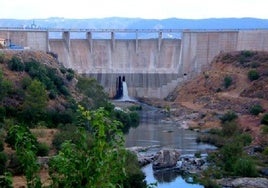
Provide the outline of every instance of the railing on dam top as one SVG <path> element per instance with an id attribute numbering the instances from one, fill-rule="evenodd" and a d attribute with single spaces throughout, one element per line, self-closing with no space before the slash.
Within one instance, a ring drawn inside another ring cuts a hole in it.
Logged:
<path id="1" fill-rule="evenodd" d="M 102 29 L 68 28 L 41 28 L 7 27 L 0 27 L 0 31 L 11 31 L 17 32 L 15 31 L 28 32 L 48 32 L 48 39 L 58 39 L 63 38 L 66 34 L 70 36 L 70 38 L 82 38 L 87 39 L 89 35 L 93 39 L 136 39 L 164 38 L 177 39 L 182 37 L 182 33 L 193 32 L 237 32 L 243 30 L 266 30 L 268 29 L 257 29 L 253 28 L 243 29 Z"/>

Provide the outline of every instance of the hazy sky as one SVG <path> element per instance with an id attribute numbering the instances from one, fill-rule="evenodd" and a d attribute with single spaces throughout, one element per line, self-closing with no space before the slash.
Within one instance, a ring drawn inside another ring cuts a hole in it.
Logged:
<path id="1" fill-rule="evenodd" d="M 147 18 L 152 18 L 159 19 L 175 17 L 178 18 L 195 18 L 193 19 L 206 18 L 237 17 L 239 18 L 244 17 L 251 17 L 268 19 L 268 0 L 0 0 L 0 18 L 11 18 L 26 19 L 55 17 L 74 18 L 92 18 L 115 17 Z"/>

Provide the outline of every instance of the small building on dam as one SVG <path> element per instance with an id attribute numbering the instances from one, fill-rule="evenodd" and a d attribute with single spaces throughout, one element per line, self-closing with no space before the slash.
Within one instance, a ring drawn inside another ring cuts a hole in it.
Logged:
<path id="1" fill-rule="evenodd" d="M 239 50 L 251 50 L 268 51 L 268 30 L 174 30 L 170 29 L 162 30 L 119 30 L 113 29 L 107 30 L 73 29 L 51 29 L 45 30 L 4 28 L 0 28 L 0 38 L 4 40 L 10 41 L 14 44 L 28 49 L 52 52 L 58 55 L 58 61 L 66 67 L 74 70 L 80 74 L 95 78 L 103 86 L 110 97 L 115 96 L 117 91 L 116 85 L 118 77 L 123 77 L 127 83 L 129 96 L 134 97 L 141 97 L 164 98 L 179 85 L 200 73 L 208 69 L 213 58 L 221 52 L 225 52 Z M 166 38 L 162 36 L 167 33 L 179 33 L 181 38 Z M 132 33 L 135 37 L 127 39 L 116 37 L 122 33 Z M 151 38 L 145 38 L 139 37 L 144 33 L 152 33 L 157 37 Z M 109 37 L 103 38 L 94 36 L 103 33 Z"/>

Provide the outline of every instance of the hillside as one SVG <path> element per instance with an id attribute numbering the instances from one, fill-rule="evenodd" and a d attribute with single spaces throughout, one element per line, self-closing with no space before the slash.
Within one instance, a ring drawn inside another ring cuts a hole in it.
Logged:
<path id="1" fill-rule="evenodd" d="M 56 162 L 53 165 L 47 162 L 53 160 L 55 156 L 59 155 L 65 144 L 71 143 L 70 148 L 74 149 L 76 144 L 78 148 L 83 145 L 84 152 L 76 151 L 70 152 L 75 160 L 75 165 L 79 160 L 82 166 L 74 168 L 79 171 L 85 166 L 85 172 L 91 172 L 101 167 L 95 162 L 100 159 L 100 163 L 104 164 L 103 159 L 109 158 L 110 162 L 105 161 L 107 165 L 114 165 L 115 173 L 111 173 L 117 175 L 120 164 L 126 173 L 125 166 L 129 167 L 127 174 L 128 178 L 124 177 L 125 184 L 130 184 L 132 179 L 139 180 L 136 182 L 145 185 L 143 174 L 138 166 L 138 161 L 132 162 L 136 159 L 129 159 L 131 163 L 122 163 L 121 159 L 124 157 L 117 154 L 120 160 L 107 156 L 119 147 L 124 147 L 121 135 L 132 126 L 137 126 L 139 122 L 139 115 L 134 111 L 128 111 L 116 110 L 113 105 L 108 101 L 108 97 L 101 86 L 93 79 L 76 74 L 72 69 L 67 69 L 60 65 L 55 54 L 38 51 L 22 50 L 0 50 L 0 169 L 0 187 L 36 187 L 47 186 L 58 187 L 51 185 L 61 178 L 53 178 L 53 175 L 58 176 L 57 169 L 57 164 L 62 169 L 63 164 Z M 85 178 L 97 179 L 99 174 L 104 174 L 107 180 L 106 173 L 93 173 L 91 176 L 85 175 Z M 88 165 L 84 165 L 84 160 L 77 159 L 76 154 L 83 157 L 92 164 Z M 97 142 L 106 143 L 105 148 L 99 149 Z M 82 178 L 80 188 L 85 182 L 91 185 L 90 180 L 86 181 Z M 77 178 L 74 178 L 73 187 L 77 187 Z M 67 166 L 71 164 L 68 155 Z M 80 172 L 71 174 L 77 174 L 80 178 Z M 110 171 L 111 167 L 104 167 Z M 131 154 L 126 157 L 134 157 Z M 101 130 L 101 134 L 96 133 Z M 103 129 L 99 128 L 103 125 Z"/>
<path id="2" fill-rule="evenodd" d="M 211 68 L 195 78 L 189 81 L 175 91 L 173 97 L 172 106 L 177 108 L 184 107 L 200 114 L 198 118 L 190 122 L 191 126 L 195 127 L 204 128 L 219 127 L 220 121 L 219 117 L 228 111 L 232 111 L 238 114 L 240 125 L 244 130 L 252 134 L 255 144 L 259 144 L 266 140 L 261 133 L 261 119 L 268 110 L 268 52 L 236 51 L 237 52 L 222 53 L 215 57 L 211 64 Z M 263 110 L 259 115 L 252 115 L 251 111 L 254 106 L 261 106 Z M 176 111 L 174 116 L 179 115 L 179 111 Z"/>
<path id="3" fill-rule="evenodd" d="M 55 55 L 51 53 L 46 53 L 39 51 L 16 51 L 2 50 L 0 53 L 0 70 L 1 76 L 0 81 L 1 93 L 0 98 L 1 106 L 1 122 L 5 119 L 14 118 L 19 122 L 30 124 L 29 126 L 35 126 L 41 122 L 46 122 L 44 126 L 53 127 L 57 127 L 58 124 L 72 123 L 74 121 L 73 116 L 75 114 L 77 103 L 86 104 L 88 109 L 95 109 L 101 104 L 105 106 L 107 99 L 107 97 L 102 88 L 95 80 L 83 78 L 76 74 L 73 70 L 65 68 L 59 64 Z M 88 89 L 83 89 L 84 87 Z"/>

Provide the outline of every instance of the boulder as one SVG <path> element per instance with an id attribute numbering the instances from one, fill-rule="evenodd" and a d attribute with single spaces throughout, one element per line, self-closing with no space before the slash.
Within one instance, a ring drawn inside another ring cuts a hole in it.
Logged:
<path id="1" fill-rule="evenodd" d="M 152 166 L 153 168 L 153 170 L 159 170 L 168 168 L 172 168 L 176 167 L 176 165 L 180 155 L 178 151 L 179 150 L 171 149 L 162 149 L 164 150 L 160 150 L 155 156 L 155 161 L 154 161 Z"/>

